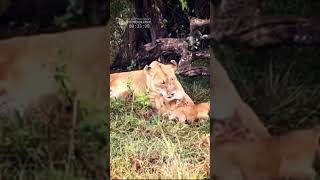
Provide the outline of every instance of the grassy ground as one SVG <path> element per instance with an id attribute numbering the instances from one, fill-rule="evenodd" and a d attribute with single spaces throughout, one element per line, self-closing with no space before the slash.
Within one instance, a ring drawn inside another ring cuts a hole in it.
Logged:
<path id="1" fill-rule="evenodd" d="M 111 102 L 110 127 L 110 149 L 111 153 L 110 158 L 111 174 L 112 178 L 128 178 L 133 179 L 154 178 L 173 179 L 181 178 L 188 179 L 208 178 L 210 160 L 209 151 L 209 121 L 205 120 L 193 125 L 189 125 L 171 121 L 166 118 L 154 115 L 150 115 L 150 108 L 145 104 L 146 99 L 142 98 L 138 98 L 132 102 L 125 102 L 114 99 Z M 184 87 L 186 91 L 195 102 L 204 102 L 209 101 L 209 86 L 208 79 L 204 77 L 186 78 L 179 77 L 180 81 Z"/>

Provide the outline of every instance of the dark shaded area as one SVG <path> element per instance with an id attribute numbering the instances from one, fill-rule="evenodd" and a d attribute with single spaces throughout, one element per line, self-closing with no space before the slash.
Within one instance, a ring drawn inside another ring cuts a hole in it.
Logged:
<path id="1" fill-rule="evenodd" d="M 102 0 L 56 0 L 52 1 L 48 0 L 3 0 L 0 5 L 3 8 L 0 8 L 0 39 L 3 39 L 15 36 L 31 35 L 33 34 L 57 32 L 69 29 L 82 28 L 106 24 L 110 16 L 109 9 L 109 2 Z"/>
<path id="2" fill-rule="evenodd" d="M 151 28 L 129 28 L 127 27 L 124 33 L 121 46 L 117 53 L 113 64 L 112 65 L 112 69 L 122 69 L 127 67 L 131 65 L 132 60 L 135 59 L 136 53 L 142 48 L 144 44 L 151 43 L 149 42 L 155 43 L 156 40 L 160 38 L 170 37 L 174 38 L 179 37 L 186 37 L 188 33 L 189 28 L 189 23 L 188 14 L 182 10 L 179 0 L 167 1 L 162 1 L 156 0 L 148 1 L 132 0 L 133 12 L 133 17 L 140 18 L 151 18 Z"/>
<path id="3" fill-rule="evenodd" d="M 207 13 L 210 12 L 210 6 L 208 4 L 208 0 L 188 0 L 188 4 L 190 8 L 189 11 L 191 16 L 201 18 L 199 19 L 204 19 L 208 18 L 209 14 Z"/>
<path id="4" fill-rule="evenodd" d="M 278 4 L 275 2 L 252 0 L 224 0 L 214 4 L 213 16 L 211 18 L 212 23 L 211 30 L 211 38 L 215 41 L 221 43 L 247 45 L 253 47 L 258 47 L 272 45 L 277 45 L 283 43 L 293 43 L 305 45 L 315 44 L 320 45 L 320 27 L 318 24 L 320 18 L 318 13 L 312 13 L 316 11 L 312 6 L 318 7 L 320 3 L 314 2 L 307 2 L 301 1 L 280 3 L 283 9 L 278 9 Z M 296 9 L 294 14 L 292 9 Z M 304 12 L 299 10 L 304 9 Z"/>
<path id="5" fill-rule="evenodd" d="M 140 69 L 145 65 L 159 58 L 163 62 L 168 62 L 173 59 L 179 62 L 178 73 L 182 75 L 193 76 L 204 75 L 208 75 L 208 71 L 206 67 L 191 67 L 192 61 L 197 59 L 199 60 L 208 59 L 208 53 L 206 53 L 208 46 L 206 39 L 200 39 L 201 33 L 205 34 L 209 34 L 209 2 L 204 0 L 198 1 L 181 1 L 177 0 L 169 1 L 151 0 L 153 1 L 132 1 L 132 17 L 143 18 L 151 18 L 151 23 L 150 28 L 129 28 L 130 23 L 124 31 L 119 49 L 115 49 L 115 55 L 114 60 L 110 68 L 115 71 L 125 71 L 129 67 L 133 67 L 133 69 Z M 196 34 L 200 45 L 195 48 L 195 43 L 191 43 L 191 38 L 193 42 Z M 205 19 L 203 22 L 201 18 Z"/>

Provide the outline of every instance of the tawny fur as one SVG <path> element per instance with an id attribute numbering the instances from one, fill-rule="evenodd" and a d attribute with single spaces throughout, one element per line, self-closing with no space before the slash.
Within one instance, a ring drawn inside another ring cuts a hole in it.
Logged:
<path id="1" fill-rule="evenodd" d="M 176 108 L 169 111 L 169 119 L 177 119 L 182 122 L 193 122 L 197 121 L 201 119 L 207 119 L 209 118 L 210 104 L 209 102 L 204 102 L 206 103 L 202 103 L 191 105 L 179 106 Z"/>
<path id="2" fill-rule="evenodd" d="M 216 146 L 229 142 L 251 142 L 258 141 L 262 140 L 260 138 L 256 136 L 255 132 L 250 129 L 241 119 L 228 119 L 224 121 L 214 121 L 212 122 L 213 132 L 213 136 L 214 142 Z"/>
<path id="3" fill-rule="evenodd" d="M 179 120 L 181 122 L 189 122 L 189 123 L 197 121 L 201 119 L 209 119 L 210 103 L 208 102 L 196 104 L 192 104 L 192 105 L 184 103 L 185 101 L 181 100 L 177 100 L 167 101 L 161 96 L 153 94 L 152 98 L 154 106 L 158 109 L 160 114 L 167 116 L 172 120 L 175 119 Z"/>
<path id="4" fill-rule="evenodd" d="M 182 86 L 178 80 L 175 74 L 176 69 L 177 65 L 175 61 L 171 61 L 171 64 L 163 64 L 157 61 L 153 61 L 149 66 L 145 66 L 144 70 L 140 70 L 132 71 L 128 72 L 114 73 L 110 75 L 110 97 L 124 97 L 128 94 L 130 89 L 135 93 L 154 93 L 160 96 L 160 95 L 170 100 L 178 99 L 182 99 L 189 104 L 193 104 L 193 102 L 189 96 L 185 92 Z"/>
<path id="5" fill-rule="evenodd" d="M 293 131 L 285 135 L 268 139 L 252 142 L 227 142 L 222 145 L 215 146 L 214 155 L 214 160 L 215 164 L 214 169 L 215 174 L 218 180 L 271 180 L 275 179 L 292 180 L 314 180 L 316 173 L 313 168 L 313 164 L 315 160 L 318 160 L 320 147 L 319 141 L 320 133 L 319 128 L 315 128 L 313 129 Z"/>
<path id="6" fill-rule="evenodd" d="M 95 99 L 100 101 L 104 100 L 106 83 L 104 77 L 106 76 L 108 51 L 106 35 L 107 31 L 106 27 L 93 27 L 95 28 L 82 29 L 50 34 L 44 34 L 21 37 L 16 37 L 0 41 L 0 91 L 6 91 L 8 95 L 21 103 L 27 103 L 47 94 L 56 93 L 58 89 L 54 76 L 56 66 L 61 62 L 67 65 L 68 76 L 70 80 L 71 85 L 77 92 L 80 99 L 89 100 Z"/>

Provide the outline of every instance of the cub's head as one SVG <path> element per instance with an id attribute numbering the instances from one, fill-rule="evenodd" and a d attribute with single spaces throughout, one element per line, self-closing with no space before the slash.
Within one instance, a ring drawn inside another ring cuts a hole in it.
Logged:
<path id="1" fill-rule="evenodd" d="M 165 100 L 170 101 L 176 99 L 181 99 L 185 93 L 175 74 L 176 68 L 177 70 L 177 65 L 176 61 L 172 60 L 171 59 L 170 64 L 163 64 L 157 61 L 153 61 L 150 65 L 146 65 L 144 68 L 144 72 L 146 76 L 147 81 L 147 85 L 150 91 L 154 93 L 156 93 L 165 98 Z"/>

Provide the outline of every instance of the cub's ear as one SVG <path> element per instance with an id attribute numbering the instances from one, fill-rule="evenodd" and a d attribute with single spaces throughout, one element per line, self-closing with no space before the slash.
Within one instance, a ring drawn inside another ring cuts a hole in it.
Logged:
<path id="1" fill-rule="evenodd" d="M 144 68 L 144 73 L 149 73 L 151 68 L 150 66 L 146 65 Z"/>
<path id="2" fill-rule="evenodd" d="M 175 60 L 171 60 L 170 62 L 174 69 L 175 71 L 177 68 L 177 62 Z"/>

